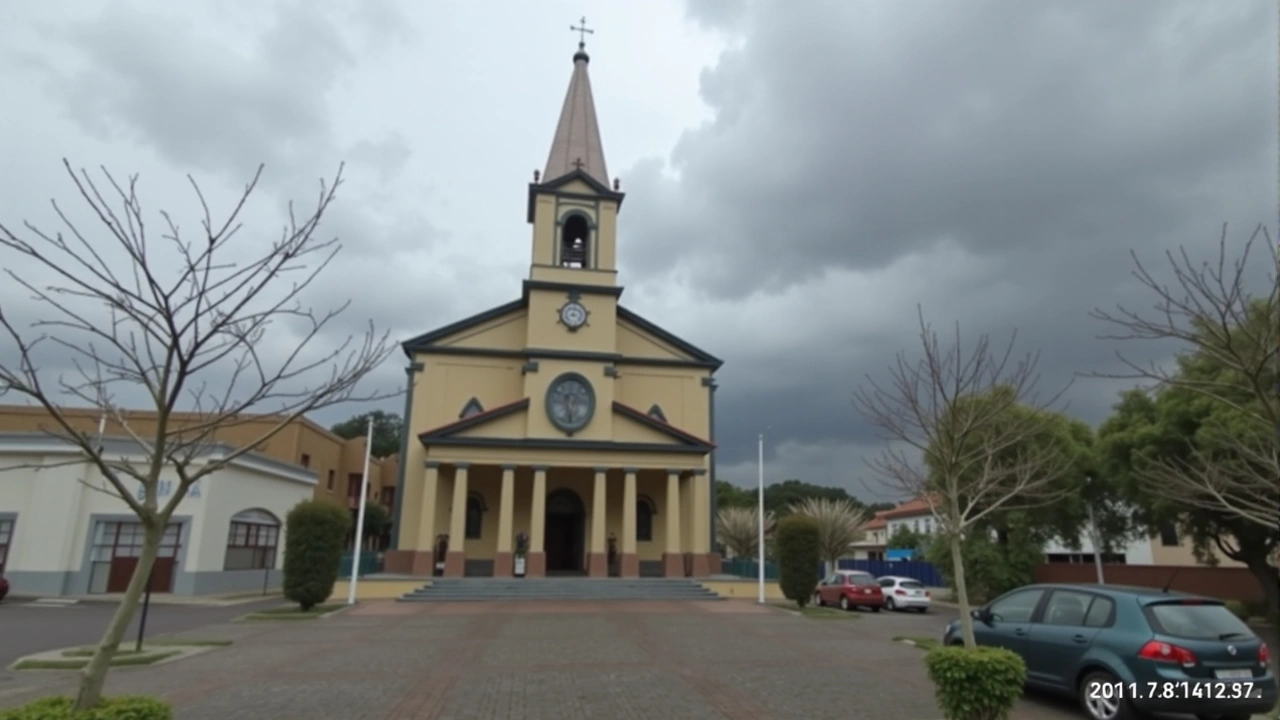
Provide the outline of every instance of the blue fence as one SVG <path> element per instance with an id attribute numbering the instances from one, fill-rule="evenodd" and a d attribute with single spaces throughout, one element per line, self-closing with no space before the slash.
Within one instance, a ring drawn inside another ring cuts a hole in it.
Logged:
<path id="1" fill-rule="evenodd" d="M 361 551 L 359 576 L 383 572 L 383 559 L 381 553 L 370 551 Z M 352 571 L 352 566 L 354 557 L 354 553 L 345 553 L 340 563 L 339 574 L 339 579 L 350 578 Z"/>
<path id="2" fill-rule="evenodd" d="M 947 587 L 940 571 L 930 563 L 922 561 L 857 560 L 849 559 L 843 559 L 838 562 L 841 569 L 866 571 L 877 577 L 889 575 L 913 578 L 928 587 Z"/>

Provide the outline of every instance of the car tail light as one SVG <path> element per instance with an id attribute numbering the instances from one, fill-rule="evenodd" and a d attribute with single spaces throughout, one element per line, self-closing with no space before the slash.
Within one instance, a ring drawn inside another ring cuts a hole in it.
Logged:
<path id="1" fill-rule="evenodd" d="M 1153 640 L 1144 645 L 1137 654 L 1139 658 L 1151 660 L 1156 662 L 1175 663 L 1185 667 L 1191 667 L 1197 664 L 1197 660 L 1194 654 L 1189 650 L 1176 645 Z"/>
<path id="2" fill-rule="evenodd" d="M 1260 646 L 1258 656 L 1260 666 L 1265 668 L 1269 665 L 1270 659 L 1270 653 L 1267 645 L 1264 641 Z"/>
<path id="3" fill-rule="evenodd" d="M 900 589 L 896 589 L 894 594 L 897 595 L 901 596 L 905 596 L 907 594 L 905 590 Z"/>
<path id="4" fill-rule="evenodd" d="M 925 593 L 925 597 L 927 598 L 931 598 L 931 592 L 926 590 Z"/>

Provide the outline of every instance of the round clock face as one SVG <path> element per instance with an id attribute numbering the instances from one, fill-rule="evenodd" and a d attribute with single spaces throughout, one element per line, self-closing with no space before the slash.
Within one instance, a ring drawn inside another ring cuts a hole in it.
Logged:
<path id="1" fill-rule="evenodd" d="M 594 413 L 595 398 L 593 389 L 585 378 L 575 373 L 568 373 L 557 378 L 549 387 L 546 400 L 549 419 L 559 429 L 566 432 L 573 432 L 581 429 L 589 423 Z"/>
<path id="2" fill-rule="evenodd" d="M 571 329 L 577 329 L 581 327 L 585 324 L 587 317 L 587 312 L 584 306 L 577 302 L 569 302 L 562 307 L 560 311 L 560 317 L 562 322 Z"/>

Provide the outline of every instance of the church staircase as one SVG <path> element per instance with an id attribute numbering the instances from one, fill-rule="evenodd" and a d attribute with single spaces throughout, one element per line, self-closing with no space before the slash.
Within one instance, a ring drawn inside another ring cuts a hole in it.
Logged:
<path id="1" fill-rule="evenodd" d="M 399 598 L 400 602 L 519 601 L 553 600 L 566 601 L 605 601 L 609 600 L 638 601 L 672 600 L 677 601 L 711 601 L 724 599 L 692 579 L 673 578 L 644 578 L 628 579 L 616 578 L 551 577 L 547 578 L 437 578 L 427 585 Z"/>

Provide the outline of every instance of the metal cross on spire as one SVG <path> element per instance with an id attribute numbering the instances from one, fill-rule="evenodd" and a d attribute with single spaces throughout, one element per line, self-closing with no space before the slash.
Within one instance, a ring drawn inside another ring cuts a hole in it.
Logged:
<path id="1" fill-rule="evenodd" d="M 579 32 L 580 36 L 579 49 L 585 49 L 585 34 L 594 34 L 594 30 L 586 28 L 586 19 L 584 15 L 580 20 L 581 25 L 571 25 L 571 31 Z"/>

